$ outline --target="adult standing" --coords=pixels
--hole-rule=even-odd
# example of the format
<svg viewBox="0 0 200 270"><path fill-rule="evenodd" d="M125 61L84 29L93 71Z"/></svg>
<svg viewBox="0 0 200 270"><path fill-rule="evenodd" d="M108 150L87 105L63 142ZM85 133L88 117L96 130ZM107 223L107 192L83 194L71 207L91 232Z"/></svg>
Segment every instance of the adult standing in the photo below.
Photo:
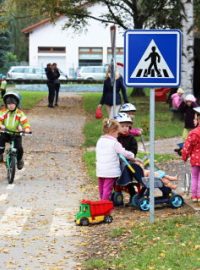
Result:
<svg viewBox="0 0 200 270"><path fill-rule="evenodd" d="M114 117L113 106L113 86L111 80L111 76L110 67L107 71L106 76L106 80L105 78L103 88L103 93L100 102L101 103L97 106L101 108L105 103L106 107L106 108L109 118L113 118ZM123 97L124 103L128 103L128 100L126 92L126 88L123 82L123 79L119 72L116 72L116 113L118 113L122 100L120 93L121 92Z"/></svg>
<svg viewBox="0 0 200 270"><path fill-rule="evenodd" d="M53 105L55 94L55 87L54 80L55 82L55 77L52 67L53 66L49 63L48 63L45 69L46 74L47 78L47 84L49 93L48 98L48 107L52 108L54 107Z"/></svg>
<svg viewBox="0 0 200 270"><path fill-rule="evenodd" d="M54 82L55 90L55 106L58 106L58 101L60 86L60 80L59 82L60 73L56 63L53 63L52 66L53 71L55 78Z"/></svg>

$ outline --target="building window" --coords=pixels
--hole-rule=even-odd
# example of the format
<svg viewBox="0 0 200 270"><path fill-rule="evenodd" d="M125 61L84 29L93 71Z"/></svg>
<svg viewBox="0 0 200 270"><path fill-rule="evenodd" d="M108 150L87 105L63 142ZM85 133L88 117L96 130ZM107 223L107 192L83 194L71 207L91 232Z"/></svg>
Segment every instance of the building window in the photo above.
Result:
<svg viewBox="0 0 200 270"><path fill-rule="evenodd" d="M97 66L102 65L103 57L103 48L101 47L79 47L79 66Z"/></svg>
<svg viewBox="0 0 200 270"><path fill-rule="evenodd" d="M38 47L38 53L64 53L66 52L66 48L64 47Z"/></svg>
<svg viewBox="0 0 200 270"><path fill-rule="evenodd" d="M122 47L117 47L116 50L116 62L124 63L124 48ZM109 64L111 61L112 54L112 50L111 47L108 47L107 50L107 63Z"/></svg>

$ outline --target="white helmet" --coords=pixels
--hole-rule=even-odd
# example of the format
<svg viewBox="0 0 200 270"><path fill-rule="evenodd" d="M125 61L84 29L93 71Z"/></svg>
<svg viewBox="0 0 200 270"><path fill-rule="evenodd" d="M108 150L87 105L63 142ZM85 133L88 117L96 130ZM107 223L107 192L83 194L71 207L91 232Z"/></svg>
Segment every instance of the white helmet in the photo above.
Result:
<svg viewBox="0 0 200 270"><path fill-rule="evenodd" d="M128 114L124 113L118 113L118 115L114 117L115 120L120 123L127 122L132 124L132 120L130 116Z"/></svg>
<svg viewBox="0 0 200 270"><path fill-rule="evenodd" d="M196 113L200 114L200 106L198 107L193 108L193 109Z"/></svg>
<svg viewBox="0 0 200 270"><path fill-rule="evenodd" d="M185 100L186 101L195 102L196 100L197 99L193 96L195 95L190 94L186 95Z"/></svg>
<svg viewBox="0 0 200 270"><path fill-rule="evenodd" d="M130 103L127 103L123 104L120 108L120 112L131 112L132 110L132 112L136 111L136 107L132 104Z"/></svg>

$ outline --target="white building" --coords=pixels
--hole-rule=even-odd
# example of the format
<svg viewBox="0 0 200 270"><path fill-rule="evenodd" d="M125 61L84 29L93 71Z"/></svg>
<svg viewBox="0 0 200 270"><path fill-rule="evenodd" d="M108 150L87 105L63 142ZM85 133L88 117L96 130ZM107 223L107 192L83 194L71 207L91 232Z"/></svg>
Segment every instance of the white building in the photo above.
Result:
<svg viewBox="0 0 200 270"><path fill-rule="evenodd" d="M111 55L111 42L110 25L106 27L101 23L91 19L89 22L87 29L84 29L80 32L76 32L72 29L62 29L67 19L66 17L60 17L54 24L48 19L43 20L22 30L22 32L29 37L29 65L38 66L46 66L47 63L57 63L59 68L70 76L73 76L74 72L79 66L91 65L102 65L110 63ZM117 28L116 35L116 62L123 62L123 31L120 32ZM94 6L89 8L93 15L102 12L103 8L99 6Z"/></svg>

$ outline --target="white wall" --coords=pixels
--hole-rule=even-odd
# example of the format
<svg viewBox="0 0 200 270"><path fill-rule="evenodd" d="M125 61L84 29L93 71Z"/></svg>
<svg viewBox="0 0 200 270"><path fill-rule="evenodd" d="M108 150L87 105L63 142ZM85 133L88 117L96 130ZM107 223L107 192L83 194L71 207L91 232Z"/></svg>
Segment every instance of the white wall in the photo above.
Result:
<svg viewBox="0 0 200 270"><path fill-rule="evenodd" d="M44 59L44 56L47 56L45 65L53 59L57 56L63 56L64 60L60 61L60 65L65 65L60 67L63 71L68 73L70 68L78 68L78 47L103 47L103 64L107 64L107 47L111 47L110 26L106 27L101 23L94 20L90 20L87 28L78 33L74 33L73 29L62 29L67 18L63 17L56 21L56 24L50 24L48 23L39 27L32 32L29 37L29 65L37 65L41 62L41 58ZM59 46L66 47L66 54L40 54L40 60L38 60L38 47L41 46L54 47ZM123 38L122 34L120 34L117 28L116 43L116 47L123 47ZM102 8L95 6L91 8L91 10L93 15L102 11Z"/></svg>

